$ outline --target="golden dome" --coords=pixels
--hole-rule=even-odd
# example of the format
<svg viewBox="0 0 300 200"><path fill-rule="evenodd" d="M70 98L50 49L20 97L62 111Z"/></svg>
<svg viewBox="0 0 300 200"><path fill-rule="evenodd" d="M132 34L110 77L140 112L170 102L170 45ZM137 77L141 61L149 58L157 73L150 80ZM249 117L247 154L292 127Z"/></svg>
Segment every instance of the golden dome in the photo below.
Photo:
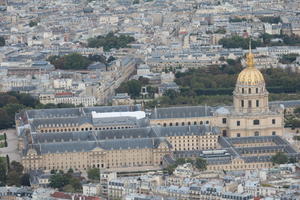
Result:
<svg viewBox="0 0 300 200"><path fill-rule="evenodd" d="M250 86L259 84L264 83L264 78L262 74L254 65L254 57L251 51L250 49L250 51L247 55L247 67L243 70L240 73L237 80L237 84L246 85L250 85Z"/></svg>

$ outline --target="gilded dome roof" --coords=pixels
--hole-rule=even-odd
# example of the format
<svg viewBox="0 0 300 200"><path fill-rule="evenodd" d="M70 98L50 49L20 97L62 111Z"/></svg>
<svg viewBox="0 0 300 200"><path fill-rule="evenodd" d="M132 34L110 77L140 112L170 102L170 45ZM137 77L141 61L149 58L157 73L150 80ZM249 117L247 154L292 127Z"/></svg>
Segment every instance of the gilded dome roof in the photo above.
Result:
<svg viewBox="0 0 300 200"><path fill-rule="evenodd" d="M254 65L254 57L251 51L250 52L247 56L247 67L243 70L240 73L237 80L237 84L246 85L250 85L250 86L259 84L264 83L264 78L262 74Z"/></svg>

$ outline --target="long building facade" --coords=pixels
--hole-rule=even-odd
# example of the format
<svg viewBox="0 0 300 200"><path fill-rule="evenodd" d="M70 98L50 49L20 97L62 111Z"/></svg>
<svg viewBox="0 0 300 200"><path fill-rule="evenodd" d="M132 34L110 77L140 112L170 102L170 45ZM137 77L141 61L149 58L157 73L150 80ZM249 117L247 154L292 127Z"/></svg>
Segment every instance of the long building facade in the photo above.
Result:
<svg viewBox="0 0 300 200"><path fill-rule="evenodd" d="M282 139L284 124L283 107L279 104L269 105L268 94L263 76L259 70L255 68L251 51L247 56L247 67L239 74L233 96L234 102L233 106L223 107L194 106L161 108L155 108L152 112L146 113L140 105L128 106L110 106L79 108L32 110L24 111L16 115L16 127L19 138L19 149L22 156L22 163L27 171L34 170L49 170L53 169L64 170L71 168L77 170L85 170L89 168L97 168L113 170L127 169L132 170L144 170L150 168L161 168L180 157L191 158L201 157L206 159L210 170L237 170L267 168L271 166L271 156L279 152L284 152L290 157L299 158L299 153L292 148L289 143Z"/></svg>

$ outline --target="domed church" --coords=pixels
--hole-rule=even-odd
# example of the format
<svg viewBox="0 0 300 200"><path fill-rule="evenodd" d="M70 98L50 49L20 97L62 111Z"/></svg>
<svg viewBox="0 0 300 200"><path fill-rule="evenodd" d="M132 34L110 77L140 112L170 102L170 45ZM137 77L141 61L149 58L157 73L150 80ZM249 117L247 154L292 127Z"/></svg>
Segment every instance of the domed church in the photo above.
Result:
<svg viewBox="0 0 300 200"><path fill-rule="evenodd" d="M173 107L169 108L158 108L153 111L150 117L150 123L154 125L169 126L196 125L206 124L219 127L221 130L223 136L232 137L266 136L275 135L282 135L283 133L284 121L283 108L279 107L269 107L268 93L263 75L255 66L253 53L250 49L246 57L247 62L247 66L242 70L238 76L235 88L233 92L233 106L220 107L198 106Z"/></svg>

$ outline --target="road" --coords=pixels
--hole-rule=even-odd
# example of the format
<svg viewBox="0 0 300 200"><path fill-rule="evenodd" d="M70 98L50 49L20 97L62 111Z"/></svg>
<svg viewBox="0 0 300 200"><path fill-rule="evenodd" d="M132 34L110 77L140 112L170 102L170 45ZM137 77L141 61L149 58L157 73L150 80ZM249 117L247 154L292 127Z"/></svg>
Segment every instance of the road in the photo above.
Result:
<svg viewBox="0 0 300 200"><path fill-rule="evenodd" d="M8 147L0 148L0 156L2 157L6 157L6 155L9 155L10 161L14 161L13 160L20 162L21 161L21 157L20 156L17 147L18 149L18 137L17 137L15 129L9 129L5 130L2 130L0 131L2 135L5 132L7 136L7 139Z"/></svg>

